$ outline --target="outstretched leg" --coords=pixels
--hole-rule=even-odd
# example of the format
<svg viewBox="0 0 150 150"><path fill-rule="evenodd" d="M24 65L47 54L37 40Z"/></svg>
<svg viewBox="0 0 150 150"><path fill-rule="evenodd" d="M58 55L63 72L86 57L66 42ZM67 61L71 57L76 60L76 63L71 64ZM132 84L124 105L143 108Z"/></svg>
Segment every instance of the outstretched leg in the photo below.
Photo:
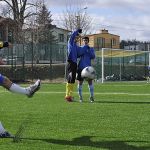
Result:
<svg viewBox="0 0 150 150"><path fill-rule="evenodd" d="M9 138L14 136L12 135L7 131L6 131L1 122L0 121L0 138Z"/></svg>
<svg viewBox="0 0 150 150"><path fill-rule="evenodd" d="M20 85L14 83L7 78L8 77L2 76L0 73L0 83L3 87L12 92L26 95L29 97L32 97L36 91L38 91L40 89L40 85L41 81L38 79L34 84L30 86L25 88L20 86Z"/></svg>

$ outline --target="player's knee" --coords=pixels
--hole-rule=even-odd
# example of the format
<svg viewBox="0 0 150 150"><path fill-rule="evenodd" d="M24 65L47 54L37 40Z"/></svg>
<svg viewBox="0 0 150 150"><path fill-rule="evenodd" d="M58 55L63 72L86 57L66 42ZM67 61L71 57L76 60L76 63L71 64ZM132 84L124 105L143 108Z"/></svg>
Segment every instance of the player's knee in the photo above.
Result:
<svg viewBox="0 0 150 150"><path fill-rule="evenodd" d="M11 87L12 83L9 79L10 78L8 78L5 76L4 75L3 86L8 89Z"/></svg>
<svg viewBox="0 0 150 150"><path fill-rule="evenodd" d="M91 85L92 85L92 80L88 80L88 84Z"/></svg>

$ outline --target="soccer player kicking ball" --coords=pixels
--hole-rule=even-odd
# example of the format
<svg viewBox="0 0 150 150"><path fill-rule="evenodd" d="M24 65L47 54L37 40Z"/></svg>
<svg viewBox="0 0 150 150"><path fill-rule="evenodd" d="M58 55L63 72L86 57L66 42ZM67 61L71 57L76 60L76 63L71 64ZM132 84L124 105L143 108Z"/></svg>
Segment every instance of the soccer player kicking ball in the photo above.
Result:
<svg viewBox="0 0 150 150"><path fill-rule="evenodd" d="M72 102L73 100L73 90L76 77L77 65L77 58L80 54L80 48L77 44L76 37L77 39L77 35L78 37L81 32L82 34L82 29L79 29L77 30L72 33L70 38L68 42L68 48L67 55L68 53L67 62L67 79L66 90L66 94L65 98L68 102Z"/></svg>
<svg viewBox="0 0 150 150"><path fill-rule="evenodd" d="M84 37L82 38L83 42L82 50L84 53L80 58L78 65L77 75L78 85L78 92L80 100L81 103L83 101L82 92L82 88L83 80L85 80L81 77L81 73L84 68L88 66L91 66L91 60L94 59L95 59L95 53L93 48L89 47L89 39L88 37ZM90 102L94 102L94 87L92 81L92 79L90 79L88 80L88 84L90 95L90 99L89 97Z"/></svg>
<svg viewBox="0 0 150 150"><path fill-rule="evenodd" d="M31 97L35 94L34 93L40 89L40 82L42 82L38 79L34 84L30 86L25 88L18 85L9 80L9 79L1 74L0 75L0 85L7 89L8 90L15 93L23 94L29 97ZM1 122L0 123L0 138L11 137L12 137L12 135L4 129L4 128ZM0 49L4 47L11 47L11 45L7 42L0 42Z"/></svg>

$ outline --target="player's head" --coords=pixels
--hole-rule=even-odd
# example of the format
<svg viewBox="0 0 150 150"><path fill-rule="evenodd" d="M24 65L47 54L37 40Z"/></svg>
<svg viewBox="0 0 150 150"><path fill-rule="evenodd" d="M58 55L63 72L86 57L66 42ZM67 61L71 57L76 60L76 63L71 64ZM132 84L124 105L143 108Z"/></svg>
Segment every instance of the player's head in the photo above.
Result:
<svg viewBox="0 0 150 150"><path fill-rule="evenodd" d="M89 37L86 36L82 38L82 40L84 44L88 44L89 42Z"/></svg>

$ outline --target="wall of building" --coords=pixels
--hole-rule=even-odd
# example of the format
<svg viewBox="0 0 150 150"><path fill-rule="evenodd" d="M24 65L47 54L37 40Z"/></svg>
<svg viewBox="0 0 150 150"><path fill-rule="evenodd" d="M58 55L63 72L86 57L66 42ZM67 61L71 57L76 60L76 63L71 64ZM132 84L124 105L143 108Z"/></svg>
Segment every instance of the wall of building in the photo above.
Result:
<svg viewBox="0 0 150 150"><path fill-rule="evenodd" d="M105 48L109 48L118 49L120 48L120 36L111 34L107 31L109 30L103 30L99 33L91 35L86 35L88 36L90 40L89 45L93 47L97 47L97 49Z"/></svg>

